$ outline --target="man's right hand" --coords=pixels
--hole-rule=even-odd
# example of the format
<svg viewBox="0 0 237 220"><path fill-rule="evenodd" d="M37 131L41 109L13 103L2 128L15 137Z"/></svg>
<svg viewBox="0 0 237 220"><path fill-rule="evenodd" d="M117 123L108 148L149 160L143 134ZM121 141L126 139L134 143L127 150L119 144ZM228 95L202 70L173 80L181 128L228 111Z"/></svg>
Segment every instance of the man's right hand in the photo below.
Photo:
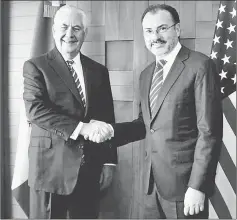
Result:
<svg viewBox="0 0 237 220"><path fill-rule="evenodd" d="M83 138L86 140L90 139L88 140L98 143L100 143L112 138L114 132L112 126L104 122L95 120L91 120L90 123L84 123L81 129L80 134L85 137Z"/></svg>

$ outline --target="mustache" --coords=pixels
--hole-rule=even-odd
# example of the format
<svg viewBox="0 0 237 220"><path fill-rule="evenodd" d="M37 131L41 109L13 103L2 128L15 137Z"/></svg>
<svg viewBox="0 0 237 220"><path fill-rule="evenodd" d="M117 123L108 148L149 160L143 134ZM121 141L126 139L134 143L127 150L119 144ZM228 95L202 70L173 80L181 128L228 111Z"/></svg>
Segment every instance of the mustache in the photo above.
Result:
<svg viewBox="0 0 237 220"><path fill-rule="evenodd" d="M157 39L157 40L152 42L152 44L157 43L166 43L166 41L162 39Z"/></svg>

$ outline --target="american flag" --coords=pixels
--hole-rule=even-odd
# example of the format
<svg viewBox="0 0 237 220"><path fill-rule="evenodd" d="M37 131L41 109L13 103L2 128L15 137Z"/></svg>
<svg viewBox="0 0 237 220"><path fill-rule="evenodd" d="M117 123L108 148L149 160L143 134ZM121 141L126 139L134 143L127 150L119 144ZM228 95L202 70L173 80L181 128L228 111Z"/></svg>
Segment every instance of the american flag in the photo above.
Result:
<svg viewBox="0 0 237 220"><path fill-rule="evenodd" d="M210 199L209 206L210 204L209 218L220 219L236 219L236 1L221 1L219 7L215 30L213 39L212 50L210 56L216 64L221 84L221 90L223 101L223 140L220 158L217 169L217 174L215 182L215 194Z"/></svg>

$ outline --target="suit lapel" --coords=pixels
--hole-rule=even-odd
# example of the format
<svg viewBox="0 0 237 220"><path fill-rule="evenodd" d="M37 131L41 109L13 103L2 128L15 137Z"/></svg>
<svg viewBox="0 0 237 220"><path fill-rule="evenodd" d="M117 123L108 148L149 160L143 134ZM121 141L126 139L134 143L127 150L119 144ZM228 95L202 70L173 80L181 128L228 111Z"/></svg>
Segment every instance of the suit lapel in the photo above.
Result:
<svg viewBox="0 0 237 220"><path fill-rule="evenodd" d="M150 115L149 97L150 88L151 86L152 78L156 63L154 62L148 66L144 73L145 76L143 82L142 81L143 87L143 89L144 93L143 91L144 96L143 98L145 105L145 112L144 116L146 117L145 121L149 121L151 120Z"/></svg>
<svg viewBox="0 0 237 220"><path fill-rule="evenodd" d="M49 64L51 67L59 76L65 84L74 95L76 98L81 104L83 107L83 103L82 101L75 83L70 71L69 70L63 58L59 52L55 47L49 54L48 59L49 57Z"/></svg>
<svg viewBox="0 0 237 220"><path fill-rule="evenodd" d="M156 105L154 111L155 112L154 117L153 117L151 122L153 121L159 111L160 108L165 98L172 87L182 72L185 66L183 62L184 60L188 58L188 49L182 46L182 47L175 60L166 78L158 96Z"/></svg>

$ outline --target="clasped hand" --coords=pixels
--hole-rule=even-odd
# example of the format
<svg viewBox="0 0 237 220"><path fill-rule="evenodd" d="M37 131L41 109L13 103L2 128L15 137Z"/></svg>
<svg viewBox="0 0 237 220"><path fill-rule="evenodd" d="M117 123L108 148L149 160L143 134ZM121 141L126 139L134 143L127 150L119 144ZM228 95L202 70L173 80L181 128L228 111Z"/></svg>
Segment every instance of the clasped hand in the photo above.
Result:
<svg viewBox="0 0 237 220"><path fill-rule="evenodd" d="M89 140L98 143L105 142L103 141L109 140L113 137L114 133L113 127L111 125L104 122L95 120L91 120L90 123L84 123L81 129L80 134L85 137L84 138L85 140Z"/></svg>

